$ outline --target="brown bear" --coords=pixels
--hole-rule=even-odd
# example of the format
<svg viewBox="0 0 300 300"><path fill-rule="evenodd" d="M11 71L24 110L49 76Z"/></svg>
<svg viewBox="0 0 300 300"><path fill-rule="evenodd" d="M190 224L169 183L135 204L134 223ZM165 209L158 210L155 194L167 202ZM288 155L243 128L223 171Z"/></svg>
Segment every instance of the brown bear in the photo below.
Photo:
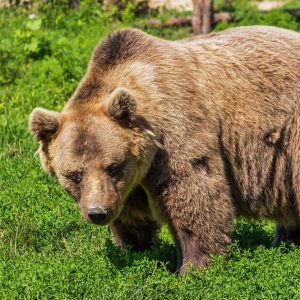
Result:
<svg viewBox="0 0 300 300"><path fill-rule="evenodd" d="M225 254L233 224L234 217L240 215L252 218L268 218L276 221L278 225L276 244L285 241L300 243L300 33L272 27L255 26L235 28L185 41L168 41L150 36L138 30L126 29L112 34L95 49L88 70L81 83L62 111L58 112L37 108L31 113L29 124L30 130L40 144L39 152L43 169L56 178L75 199L85 218L94 224L109 225L119 246L130 245L137 250L148 249L161 224L168 224L177 246L177 270L181 272L186 270L189 263L195 267L207 265L210 260L210 254Z"/></svg>

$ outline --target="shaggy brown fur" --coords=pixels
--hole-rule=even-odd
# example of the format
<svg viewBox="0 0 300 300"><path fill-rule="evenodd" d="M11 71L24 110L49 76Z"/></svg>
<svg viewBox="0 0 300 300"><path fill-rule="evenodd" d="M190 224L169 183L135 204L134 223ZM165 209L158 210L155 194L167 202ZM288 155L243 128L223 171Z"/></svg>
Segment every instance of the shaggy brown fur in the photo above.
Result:
<svg viewBox="0 0 300 300"><path fill-rule="evenodd" d="M299 115L300 87L300 34L291 31L269 27L254 26L237 28L181 42L170 42L155 38L136 30L123 30L110 36L96 48L87 73L78 88L61 113L35 109L30 116L30 129L40 143L40 155L44 169L57 178L76 200L86 219L101 224L109 224L119 245L129 244L138 249L148 248L160 224L167 223L175 239L178 251L178 271L185 271L189 262L195 267L207 265L210 254L224 254L230 241L233 219L238 214L253 218L269 218L276 221L279 227L275 244L289 240L299 243L300 183L300 119ZM91 207L108 213L104 220L92 219L90 212Z"/></svg>

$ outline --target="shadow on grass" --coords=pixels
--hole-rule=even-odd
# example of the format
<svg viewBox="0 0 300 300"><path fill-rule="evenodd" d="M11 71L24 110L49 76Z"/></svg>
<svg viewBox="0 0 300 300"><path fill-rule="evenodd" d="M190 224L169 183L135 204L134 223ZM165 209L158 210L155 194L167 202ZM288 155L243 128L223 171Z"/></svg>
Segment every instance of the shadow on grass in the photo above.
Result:
<svg viewBox="0 0 300 300"><path fill-rule="evenodd" d="M130 267L137 264L139 261L150 260L156 261L160 264L165 266L168 271L173 272L175 271L176 259L176 252L175 245L168 243L164 241L159 241L155 242L151 249L141 252L137 252L133 250L129 247L125 247L124 249L120 249L111 239L108 239L105 244L106 256L115 267L120 270L126 267Z"/></svg>
<svg viewBox="0 0 300 300"><path fill-rule="evenodd" d="M235 225L235 229L232 234L232 240L237 241L240 249L245 250L255 250L257 247L262 245L266 248L271 248L271 246L275 236L275 225L268 221L264 221L250 222L242 218L238 219Z"/></svg>
<svg viewBox="0 0 300 300"><path fill-rule="evenodd" d="M20 253L29 248L33 248L35 252L49 251L49 244L51 244L51 251L64 249L67 246L74 250L78 239L88 240L91 247L97 251L101 251L100 256L104 255L116 268L120 270L128 267L135 266L146 261L154 261L171 272L175 272L176 258L176 249L167 230L164 230L164 237L157 239L151 249L144 252L136 252L128 247L124 249L120 249L115 243L109 229L96 227L92 225L78 222L75 216L72 220L58 226L54 227L49 231L50 225L44 224L40 228L30 223L26 224L22 224L18 231L19 235L15 236L12 230L6 239L14 241L17 252ZM232 241L237 243L237 247L242 251L246 251L254 253L257 247L263 246L267 249L271 247L274 235L274 225L267 221L251 222L241 219L236 220L235 229L232 234ZM99 235L103 236L101 250L99 250Z"/></svg>
<svg viewBox="0 0 300 300"><path fill-rule="evenodd" d="M129 247L122 250L110 239L106 241L107 257L116 268L121 269L132 266L138 262L146 259L150 260L154 260L165 265L170 272L174 272L176 263L176 251L174 243L167 242L163 240L156 242L151 249L143 252L136 252L129 248ZM274 236L274 227L269 221L250 222L240 218L236 223L234 232L232 234L232 242L236 241L241 251L246 250L253 254L258 247L263 246L267 249L271 247Z"/></svg>

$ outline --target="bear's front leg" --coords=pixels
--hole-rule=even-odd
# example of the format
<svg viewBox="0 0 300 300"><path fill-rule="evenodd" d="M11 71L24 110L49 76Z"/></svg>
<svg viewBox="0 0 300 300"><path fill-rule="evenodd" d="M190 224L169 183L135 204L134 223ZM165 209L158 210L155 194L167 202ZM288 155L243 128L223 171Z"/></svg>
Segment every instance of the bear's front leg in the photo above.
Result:
<svg viewBox="0 0 300 300"><path fill-rule="evenodd" d="M132 193L126 201L123 209L120 215L110 226L114 236L117 244L122 247L128 245L132 247L136 251L143 251L150 248L157 232L160 226L152 219L146 194L141 187L137 187Z"/></svg>
<svg viewBox="0 0 300 300"><path fill-rule="evenodd" d="M226 253L226 247L230 241L229 234L232 229L234 214L234 208L230 196L228 187L222 174L217 173L213 175L209 169L203 170L197 169L188 174L177 175L171 182L173 182L163 194L162 201L170 227L175 239L177 248L177 272L184 272L188 269L189 265L196 267L206 266L210 261L210 254L222 255Z"/></svg>

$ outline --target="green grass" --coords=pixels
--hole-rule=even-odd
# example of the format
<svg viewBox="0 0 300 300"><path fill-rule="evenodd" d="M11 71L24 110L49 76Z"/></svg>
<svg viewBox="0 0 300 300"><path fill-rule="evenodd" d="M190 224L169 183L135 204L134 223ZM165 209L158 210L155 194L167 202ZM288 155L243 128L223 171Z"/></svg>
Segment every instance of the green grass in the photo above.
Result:
<svg viewBox="0 0 300 300"><path fill-rule="evenodd" d="M157 30L144 27L144 19L132 20L125 24L115 20L111 15L99 13L97 6L85 6L78 12L66 12L62 9L38 11L36 21L30 21L27 13L21 10L0 10L0 206L0 299L300 299L300 249L296 247L274 249L270 247L274 233L274 225L267 221L251 223L242 219L237 220L228 259L214 257L212 267L180 276L173 274L175 262L175 247L167 228L163 228L158 242L151 251L136 253L128 249L122 251L117 248L107 227L97 227L83 221L73 201L53 179L44 174L34 153L37 147L27 130L28 115L34 107L41 106L59 111L72 93L84 73L93 48L108 32L121 27L135 24L153 34L171 39L190 36L190 28ZM241 24L272 24L299 30L299 24L287 14L277 11L262 16L253 9L242 5L240 0L236 5L233 22L229 24L219 24L216 30ZM130 20L128 16L122 19Z"/></svg>
<svg viewBox="0 0 300 300"><path fill-rule="evenodd" d="M299 0L292 0L288 1L284 7L288 9L299 9L300 7L300 5Z"/></svg>

